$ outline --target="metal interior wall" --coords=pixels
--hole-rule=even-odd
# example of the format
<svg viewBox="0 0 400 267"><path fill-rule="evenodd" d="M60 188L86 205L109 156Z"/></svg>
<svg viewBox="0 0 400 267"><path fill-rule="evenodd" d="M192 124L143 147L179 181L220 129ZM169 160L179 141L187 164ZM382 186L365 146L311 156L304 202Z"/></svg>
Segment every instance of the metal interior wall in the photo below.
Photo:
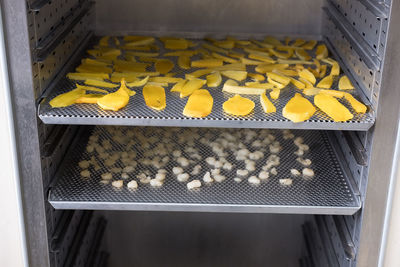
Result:
<svg viewBox="0 0 400 267"><path fill-rule="evenodd" d="M48 248L46 231L45 196L43 190L40 155L36 110L33 88L33 79L30 44L27 19L26 0L3 0L2 7L4 29L8 62L11 92L12 96L15 122L17 149L20 172L20 180L22 192L29 262L29 266L34 267L44 267L49 266Z"/></svg>
<svg viewBox="0 0 400 267"><path fill-rule="evenodd" d="M222 32L226 34L245 33L260 33L306 35L319 35L321 31L322 5L324 0L308 0L298 1L286 0L276 1L254 0L241 1L221 0L189 0L185 1L175 0L149 0L145 1L133 0L96 0L96 34L119 34L137 31L155 31L172 32L176 31L189 32Z"/></svg>
<svg viewBox="0 0 400 267"><path fill-rule="evenodd" d="M397 66L400 61L400 38L397 25L400 24L400 1L393 1L391 9L391 13L389 24L387 48L383 66L383 76L376 123L374 133L368 183L364 208L364 214L362 224L358 265L361 266L378 266L378 262L383 231L387 199L390 183L390 179L393 167L392 160L394 153L397 134L399 127L400 107L398 102L400 98L399 69Z"/></svg>
<svg viewBox="0 0 400 267"><path fill-rule="evenodd" d="M108 222L105 238L105 246L110 253L109 266L118 267L131 266L132 262L137 266L189 266L193 267L202 266L266 266L264 265L285 267L296 266L301 255L302 237L301 226L308 217L303 215L250 214L230 213L225 214L213 213L138 212L105 211L103 213Z"/></svg>

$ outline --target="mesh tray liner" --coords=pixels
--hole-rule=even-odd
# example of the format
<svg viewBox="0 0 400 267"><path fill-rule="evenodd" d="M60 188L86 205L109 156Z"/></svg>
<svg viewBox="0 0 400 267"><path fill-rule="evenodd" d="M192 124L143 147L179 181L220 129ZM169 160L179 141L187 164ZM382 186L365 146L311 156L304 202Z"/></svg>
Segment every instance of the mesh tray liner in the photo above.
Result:
<svg viewBox="0 0 400 267"><path fill-rule="evenodd" d="M114 188L111 184L105 185L100 183L100 175L105 172L104 166L98 171L91 170L92 174L90 179L80 178L80 172L79 161L91 158L85 149L90 133L88 132L82 135L68 154L60 170L55 184L51 190L49 200L55 208L104 209L154 210L217 211L262 212L270 211L277 212L306 213L343 214L353 214L359 207L357 199L354 195L347 179L343 173L325 131L304 131L300 130L292 131L296 136L302 136L306 144L310 145L310 151L305 156L313 161L311 167L315 173L315 177L310 180L306 180L301 177L294 177L290 175L290 169L295 168L301 171L302 165L295 160L297 156L292 153L298 148L293 144L293 139L284 140L281 131L271 130L282 146L282 150L279 154L281 163L277 168L278 176L270 176L269 180L264 182L257 186L249 184L245 178L240 184L233 181L236 176L236 168L230 171L220 170L228 178L223 182L210 185L204 185L198 190L189 191L184 183L178 182L172 172L172 168L179 165L171 159L165 168L168 172L164 185L160 189L139 183L138 189L131 191L125 185L140 172L149 169L153 177L157 170L147 166L138 165L134 173L129 174L131 178L124 181L124 187L119 189ZM189 173L195 164L203 165L199 176L192 176L190 180L201 179L206 170L211 169L203 159L215 155L210 148L196 142L196 147L200 148L203 160L191 165L187 172ZM155 135L152 127L136 127L133 131L142 131L149 137L154 136L160 139L160 134L170 129L161 127ZM198 128L200 136L207 134L212 136L211 141L221 134L222 129L210 129ZM94 131L99 132L100 140L107 139L112 140L105 127L95 127ZM257 175L261 170L269 153L265 153L265 158L258 161L254 172L248 175ZM279 182L279 178L293 178L293 186L282 186ZM235 162L234 155L226 157L239 168L244 168L244 163ZM112 142L112 151L125 151L124 147ZM186 145L175 141L174 146L183 149ZM136 154L140 156L143 150L138 149ZM249 146L249 151L255 151ZM182 131L189 128L181 128ZM121 179L115 176L114 179Z"/></svg>
<svg viewBox="0 0 400 267"><path fill-rule="evenodd" d="M129 104L124 108L116 112L103 110L94 104L82 104L56 109L51 108L49 101L56 96L75 88L75 83L67 78L61 78L54 86L48 95L40 105L39 110L39 116L45 124L73 124L122 125L155 126L219 127L234 128L286 128L309 129L356 130L368 130L374 123L374 116L370 111L365 114L356 114L353 119L346 122L334 122L321 111L317 111L311 119L302 123L293 123L282 116L282 109L295 93L300 91L291 84L281 92L279 99L272 101L278 112L266 115L261 106L258 96L246 95L256 103L254 111L247 116L239 117L223 113L222 104L234 94L222 93L222 87L227 78L223 76L223 81L219 88L208 88L214 100L212 113L205 118L186 118L182 113L187 100L180 99L178 93L169 93L173 85L165 86L167 106L163 111L156 111L146 106L143 97L141 87L134 88L137 94L131 98ZM177 57L164 57L174 61L175 67L171 72L176 73L175 77L185 78L185 74L192 72L200 68L193 68L189 70L179 69L177 62ZM87 48L89 48L98 43L98 38L94 37ZM160 55L166 51L161 43L157 41L160 48ZM247 66L247 72L254 72L254 66ZM351 108L345 100L339 101L351 110ZM338 81L336 77L332 89L337 88ZM192 60L200 59L200 55L195 55ZM249 78L239 84L253 81ZM74 66L80 65L80 57ZM202 40L191 40L200 44ZM153 65L148 71L155 71ZM313 97L307 97L312 103ZM206 79L203 75L200 79ZM207 88L206 84L203 88Z"/></svg>

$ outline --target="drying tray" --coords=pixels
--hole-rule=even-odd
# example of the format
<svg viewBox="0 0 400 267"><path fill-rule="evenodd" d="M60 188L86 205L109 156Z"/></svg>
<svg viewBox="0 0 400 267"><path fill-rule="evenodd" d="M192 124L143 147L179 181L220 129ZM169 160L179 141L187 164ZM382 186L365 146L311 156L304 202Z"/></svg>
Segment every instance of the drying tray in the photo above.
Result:
<svg viewBox="0 0 400 267"><path fill-rule="evenodd" d="M60 168L49 193L49 201L54 208L59 209L135 210L171 211L279 213L328 214L352 215L360 208L359 196L353 190L353 185L339 163L340 161L332 146L328 132L322 131L305 131L301 130L291 131L297 136L304 137L304 142L311 147L306 157L312 160L311 167L316 174L312 180L291 176L290 169L295 168L301 171L302 167L296 160L297 156L292 153L296 148L292 139L284 140L281 131L272 130L283 149L280 153L280 164L277 168L278 174L257 186L252 185L245 179L239 183L235 182L236 168L230 171L222 170L222 174L228 177L224 182L209 185L203 184L201 188L194 190L188 190L185 183L179 183L172 172L172 168L179 165L172 160L164 167L168 172L165 182L162 187L156 188L138 181L139 187L135 190L128 189L126 184L140 172L149 169L153 177L157 170L147 166L138 165L134 173L129 174L131 178L124 180L124 186L118 189L109 184L101 184L101 174L106 172L103 164L99 171L92 170L91 178L81 178L78 163L82 160L88 160L90 156L85 149L91 132L96 131L100 139L113 140L105 127L97 126L90 130L78 135ZM201 180L206 170L210 169L204 159L211 156L215 156L210 149L196 141L196 148L198 145L203 160L195 163L203 166L199 175L191 176L190 180L197 179ZM200 135L211 136L210 143L225 130L216 128L212 129L198 128ZM268 155L256 164L256 171L248 175L258 175ZM289 186L284 186L279 183L279 178L293 178L293 184ZM125 151L126 147L112 142L112 151ZM151 133L151 127L134 127L135 131L146 131ZM160 128L156 134L149 135L160 139L159 132L168 131L169 128ZM175 141L174 146L182 148L186 145ZM230 156L234 165L243 169L238 162L234 163L234 156ZM138 148L137 155L141 156L142 151ZM255 150L249 146L250 152Z"/></svg>
<svg viewBox="0 0 400 267"><path fill-rule="evenodd" d="M319 110L308 120L301 123L294 123L282 116L282 109L295 93L300 91L291 84L281 91L280 99L272 101L277 108L277 112L272 114L265 114L260 104L258 96L246 96L256 103L254 111L247 116L233 116L225 113L222 108L222 104L234 94L222 92L222 87L227 78L223 76L223 81L218 88L208 88L214 100L212 113L205 118L186 118L182 113L187 100L180 99L178 93L170 93L173 84L165 87L167 107L161 111L154 110L146 106L143 97L141 87L134 88L137 94L131 98L128 105L119 111L106 111L93 104L78 104L63 108L53 108L49 105L49 101L56 96L69 91L75 87L75 82L68 79L63 75L57 82L50 87L46 96L40 104L38 114L41 120L47 124L108 125L153 126L200 127L247 128L312 129L365 131L374 125L375 117L374 113L369 107L367 113L355 115L353 119L346 122L334 122ZM178 67L177 57L164 57L170 59L176 64L171 72L176 73L175 77L185 78L185 74L192 72L200 68L192 68L188 70L183 70ZM83 53L72 66L71 71L80 64L82 57L89 56ZM94 37L89 43L87 49L98 43L99 37ZM166 51L161 42L157 39L160 55ZM254 72L254 66L247 66L247 72ZM204 41L196 39L190 39L198 44ZM191 60L200 59L200 55L195 55ZM347 102L340 100L346 106L351 109ZM337 78L332 88L337 87ZM244 82L253 81L249 78ZM312 97L306 97L312 102ZM356 98L361 99L355 92ZM148 71L155 71L153 68ZM359 92L362 90L353 90Z"/></svg>

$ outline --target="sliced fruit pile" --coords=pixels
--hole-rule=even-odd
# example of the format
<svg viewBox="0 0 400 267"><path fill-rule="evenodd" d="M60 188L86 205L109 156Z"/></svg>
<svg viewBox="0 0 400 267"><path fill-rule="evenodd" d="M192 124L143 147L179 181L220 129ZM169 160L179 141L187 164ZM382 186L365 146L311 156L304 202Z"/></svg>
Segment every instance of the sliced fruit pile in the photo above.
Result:
<svg viewBox="0 0 400 267"><path fill-rule="evenodd" d="M367 112L366 106L345 90L355 89L346 75L341 74L339 63L330 57L327 47L314 40L292 39L286 37L283 42L273 37L267 37L263 40L241 40L231 37L221 40L210 38L196 42L182 38L166 37L157 38L144 36L126 36L121 38L107 36L100 39L99 43L87 52L90 57L84 58L74 73L68 73L67 78L76 82L76 88L51 100L50 104L54 109L75 104L96 104L103 109L115 111L124 108L135 93L130 87L141 88L144 101L148 107L158 111L164 110L167 105L165 87L172 88L168 93L187 102L182 112L186 117L206 117L212 112L213 104L212 91L220 90L227 100L222 106L225 113L236 116L245 116L253 113L256 104L245 95L260 95L260 105L266 114L277 112L276 105L280 100L281 90L294 90L294 97L287 102L285 107L280 111L284 117L294 122L300 122L310 119L318 109L335 121L346 121L352 119L354 114ZM338 90L333 89L333 84L337 84ZM347 103L351 110L341 103Z"/></svg>

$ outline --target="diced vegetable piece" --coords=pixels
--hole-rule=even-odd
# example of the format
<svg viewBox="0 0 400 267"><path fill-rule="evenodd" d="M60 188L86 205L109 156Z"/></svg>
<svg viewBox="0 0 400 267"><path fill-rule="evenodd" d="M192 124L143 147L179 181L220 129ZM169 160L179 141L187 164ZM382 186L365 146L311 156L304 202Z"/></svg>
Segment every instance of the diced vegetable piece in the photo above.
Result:
<svg viewBox="0 0 400 267"><path fill-rule="evenodd" d="M273 89L270 93L270 97L275 100L279 98L280 94L280 89Z"/></svg>
<svg viewBox="0 0 400 267"><path fill-rule="evenodd" d="M181 92L182 89L185 84L186 84L187 80L183 80L177 83L172 87L170 91L173 92Z"/></svg>
<svg viewBox="0 0 400 267"><path fill-rule="evenodd" d="M350 90L354 89L354 87L350 80L349 79L346 75L344 75L340 78L339 83L339 89L342 90Z"/></svg>
<svg viewBox="0 0 400 267"><path fill-rule="evenodd" d="M219 54L215 52L213 52L212 55L214 58L223 60L224 62L231 63L237 63L238 61L238 60L225 56Z"/></svg>
<svg viewBox="0 0 400 267"><path fill-rule="evenodd" d="M267 36L264 40L263 42L271 45L276 46L282 45L282 44L279 40L274 37L270 36Z"/></svg>
<svg viewBox="0 0 400 267"><path fill-rule="evenodd" d="M231 79L233 79L237 81L242 81L246 79L247 77L247 72L245 71L233 71L228 70L224 71L221 71L221 73L222 75L227 77Z"/></svg>
<svg viewBox="0 0 400 267"><path fill-rule="evenodd" d="M299 59L308 61L309 59L310 61L311 57L304 49L299 49L301 48L297 49L296 48L295 53L296 55Z"/></svg>
<svg viewBox="0 0 400 267"><path fill-rule="evenodd" d="M52 99L49 103L52 108L56 108L65 107L74 104L78 98L79 99L81 96L85 95L85 90L79 86L77 84L77 88L70 91L66 93L61 94Z"/></svg>
<svg viewBox="0 0 400 267"><path fill-rule="evenodd" d="M312 103L298 93L296 93L294 97L288 101L288 102L284 108L283 107L282 115L286 118L296 123L305 121L312 117L316 110Z"/></svg>
<svg viewBox="0 0 400 267"><path fill-rule="evenodd" d="M307 50L313 50L317 43L317 41L315 40L311 40L306 43L307 44L302 45L303 48Z"/></svg>
<svg viewBox="0 0 400 267"><path fill-rule="evenodd" d="M260 102L263 109L265 113L272 113L276 112L276 108L273 104L269 99L266 94L261 94L260 97Z"/></svg>
<svg viewBox="0 0 400 267"><path fill-rule="evenodd" d="M328 50L326 46L327 45L322 44L320 45L318 45L316 51L316 58L320 60L328 57Z"/></svg>
<svg viewBox="0 0 400 267"><path fill-rule="evenodd" d="M320 81L317 85L318 88L323 88L328 89L332 87L333 80L333 76L329 75L327 76Z"/></svg>
<svg viewBox="0 0 400 267"><path fill-rule="evenodd" d="M340 122L349 120L353 118L353 116L350 111L335 98L332 96L327 94L321 93L323 94L319 94L314 97L314 101L315 105L325 113L336 122Z"/></svg>
<svg viewBox="0 0 400 267"><path fill-rule="evenodd" d="M67 76L68 79L75 80L87 80L89 79L102 81L109 78L109 75L106 73L68 73Z"/></svg>
<svg viewBox="0 0 400 267"><path fill-rule="evenodd" d="M98 99L103 97L105 95L95 94L86 94L76 99L75 103L81 104L80 103L96 104Z"/></svg>
<svg viewBox="0 0 400 267"><path fill-rule="evenodd" d="M308 81L313 85L316 83L316 79L313 73L311 73L308 69L304 69L300 71L299 72L299 76L304 79Z"/></svg>
<svg viewBox="0 0 400 267"><path fill-rule="evenodd" d="M121 80L121 86L116 92L108 94L97 100L97 103L102 109L109 110L117 111L127 105L129 101L130 92L135 92L130 90L126 87L125 80L123 80L125 79Z"/></svg>
<svg viewBox="0 0 400 267"><path fill-rule="evenodd" d="M218 72L216 72L209 75L208 74L206 78L207 80L207 86L210 87L217 87L221 84L222 80L221 74Z"/></svg>
<svg viewBox="0 0 400 267"><path fill-rule="evenodd" d="M205 59L192 61L191 64L192 67L198 67L202 68L203 67L207 68L218 67L223 65L223 61L220 59L215 59L211 58L209 59Z"/></svg>
<svg viewBox="0 0 400 267"><path fill-rule="evenodd" d="M270 72L274 70L285 69L290 66L287 64L259 64L255 69L257 72L262 73Z"/></svg>
<svg viewBox="0 0 400 267"><path fill-rule="evenodd" d="M208 90L202 89L198 89L200 90L196 90L190 95L183 111L183 115L184 115L188 117L193 117L200 118L208 116L211 113L213 105L213 99Z"/></svg>
<svg viewBox="0 0 400 267"><path fill-rule="evenodd" d="M152 85L145 85L143 88L143 95L146 105L151 108L158 110L163 110L166 106L166 97L164 88L160 86Z"/></svg>
<svg viewBox="0 0 400 267"><path fill-rule="evenodd" d="M263 75L255 73L248 73L248 76L254 80L260 82L260 81L264 81L265 79L265 77Z"/></svg>
<svg viewBox="0 0 400 267"><path fill-rule="evenodd" d="M354 110L355 112L364 114L367 110L367 107L362 103L356 99L350 94L345 92L344 97L350 104Z"/></svg>
<svg viewBox="0 0 400 267"><path fill-rule="evenodd" d="M224 85L223 88L223 92L225 92L237 94L241 94L258 95L263 94L265 93L265 89L259 88L253 88L249 87L239 86L237 82L233 80L227 80Z"/></svg>
<svg viewBox="0 0 400 267"><path fill-rule="evenodd" d="M177 83L183 80L182 78L170 77L152 77L148 80L152 82L163 83Z"/></svg>
<svg viewBox="0 0 400 267"><path fill-rule="evenodd" d="M239 116L243 116L247 115L252 112L255 106L255 103L249 99L242 97L239 95L235 95L227 100L227 101L223 103L223 110L227 113L233 115Z"/></svg>
<svg viewBox="0 0 400 267"><path fill-rule="evenodd" d="M269 78L282 84L285 86L286 86L290 83L291 79L288 77L272 72L268 72L266 73L268 77Z"/></svg>
<svg viewBox="0 0 400 267"><path fill-rule="evenodd" d="M146 77L140 80L138 80L131 82L127 83L127 86L130 87L139 87L144 85L148 82L149 78L149 76Z"/></svg>
<svg viewBox="0 0 400 267"><path fill-rule="evenodd" d="M160 59L155 63L155 67L156 71L162 74L165 74L172 70L174 68L174 64L171 60L167 59Z"/></svg>
<svg viewBox="0 0 400 267"><path fill-rule="evenodd" d="M175 50L183 50L188 48L189 44L187 40L185 39L167 39L169 40L165 40L164 44L166 49Z"/></svg>
<svg viewBox="0 0 400 267"><path fill-rule="evenodd" d="M200 89L206 82L207 81L195 78L191 80L190 80L185 84L181 90L180 94L180 98L183 98L190 95L196 90Z"/></svg>
<svg viewBox="0 0 400 267"><path fill-rule="evenodd" d="M98 80L88 79L89 80L85 80L84 84L85 82L86 85L102 87L107 88L115 88L119 86L118 84L115 84L103 81Z"/></svg>

